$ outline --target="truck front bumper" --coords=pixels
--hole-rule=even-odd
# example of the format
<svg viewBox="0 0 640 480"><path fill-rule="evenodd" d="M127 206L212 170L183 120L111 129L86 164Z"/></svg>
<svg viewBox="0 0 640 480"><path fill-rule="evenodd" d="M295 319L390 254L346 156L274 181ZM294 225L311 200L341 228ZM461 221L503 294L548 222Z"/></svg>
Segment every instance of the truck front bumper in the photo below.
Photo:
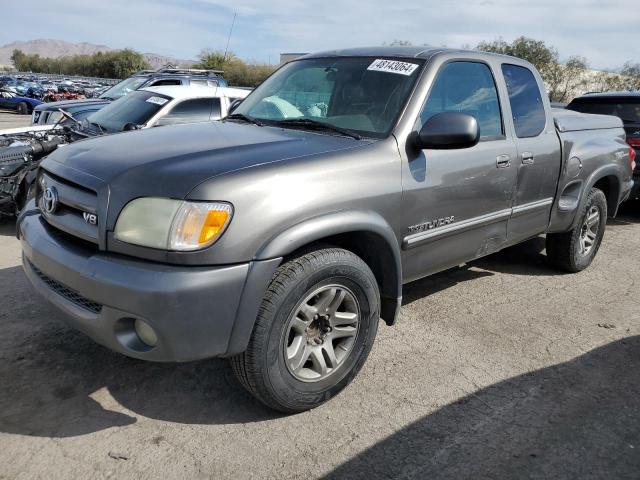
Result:
<svg viewBox="0 0 640 480"><path fill-rule="evenodd" d="M106 347L132 357L155 361L187 361L239 353L246 348L263 294L271 277L282 259L276 259L225 266L192 267L154 263L99 251L74 240L52 229L36 214L22 216L17 229L23 252L23 265L26 275L37 291L64 313L68 323ZM158 339L152 347L141 340L135 329L135 320L141 320L152 328Z"/></svg>

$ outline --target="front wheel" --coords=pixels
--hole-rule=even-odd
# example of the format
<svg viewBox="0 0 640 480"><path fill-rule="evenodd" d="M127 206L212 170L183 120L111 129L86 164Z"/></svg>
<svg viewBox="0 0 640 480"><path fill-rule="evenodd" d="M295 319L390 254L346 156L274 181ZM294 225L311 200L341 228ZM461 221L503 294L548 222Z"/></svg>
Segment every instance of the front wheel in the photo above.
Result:
<svg viewBox="0 0 640 480"><path fill-rule="evenodd" d="M314 408L330 399L349 384L365 362L376 335L379 318L379 292L375 277L365 262L351 252L336 248L327 248L308 253L283 264L275 274L265 294L247 350L231 359L232 370L244 387L261 402L274 409L288 413L298 412Z"/></svg>
<svg viewBox="0 0 640 480"><path fill-rule="evenodd" d="M607 217L607 204L605 194L600 190L594 187L590 192L583 208L579 213L579 220L576 226L569 232L553 234L548 234L546 240L547 255L551 264L563 270L574 273L584 270L591 264L600 247L605 232Z"/></svg>

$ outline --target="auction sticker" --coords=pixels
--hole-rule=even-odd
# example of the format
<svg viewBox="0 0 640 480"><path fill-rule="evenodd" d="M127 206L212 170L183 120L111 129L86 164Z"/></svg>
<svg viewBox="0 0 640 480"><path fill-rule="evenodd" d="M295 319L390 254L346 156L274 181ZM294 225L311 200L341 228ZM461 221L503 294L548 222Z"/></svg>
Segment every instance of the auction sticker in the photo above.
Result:
<svg viewBox="0 0 640 480"><path fill-rule="evenodd" d="M414 72L419 65L417 64L399 61L390 60L382 59L376 59L366 70L393 73L409 76Z"/></svg>
<svg viewBox="0 0 640 480"><path fill-rule="evenodd" d="M154 96L147 99L146 102L151 103L153 103L161 106L167 103L168 101L168 99L160 97Z"/></svg>

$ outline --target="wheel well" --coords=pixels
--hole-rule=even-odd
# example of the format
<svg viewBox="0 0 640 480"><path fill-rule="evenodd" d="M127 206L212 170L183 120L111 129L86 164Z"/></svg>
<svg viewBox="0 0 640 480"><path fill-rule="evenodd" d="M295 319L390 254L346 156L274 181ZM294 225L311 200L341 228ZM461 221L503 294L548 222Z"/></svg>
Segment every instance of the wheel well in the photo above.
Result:
<svg viewBox="0 0 640 480"><path fill-rule="evenodd" d="M328 245L343 248L359 256L371 269L376 278L381 296L381 316L389 326L394 323L398 299L401 295L399 276L401 275L392 248L384 238L376 233L364 231L357 231L334 235L317 240L293 252L289 257L295 257L302 253Z"/></svg>
<svg viewBox="0 0 640 480"><path fill-rule="evenodd" d="M617 210L620 188L617 177L613 175L609 175L598 180L592 187L599 189L604 193L607 200L607 204L608 216L615 216Z"/></svg>

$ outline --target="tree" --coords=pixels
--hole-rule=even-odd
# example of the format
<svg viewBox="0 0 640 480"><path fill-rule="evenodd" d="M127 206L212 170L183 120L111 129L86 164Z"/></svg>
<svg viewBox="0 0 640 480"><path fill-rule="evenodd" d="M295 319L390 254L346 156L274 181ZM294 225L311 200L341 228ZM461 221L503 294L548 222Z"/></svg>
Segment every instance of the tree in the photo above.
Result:
<svg viewBox="0 0 640 480"><path fill-rule="evenodd" d="M556 49L548 46L542 41L537 40L521 36L509 44L504 39L500 38L491 42L480 42L476 48L477 50L513 56L523 59L530 62L536 67L543 77L558 64L558 53Z"/></svg>
<svg viewBox="0 0 640 480"><path fill-rule="evenodd" d="M27 55L22 51L18 49L14 49L10 58L15 68L19 71L24 70L26 63Z"/></svg>
<svg viewBox="0 0 640 480"><path fill-rule="evenodd" d="M567 102L580 93L582 88L587 84L587 79L588 65L586 59L582 57L575 56L570 58L564 65L558 62L548 65L545 80L550 100L558 102Z"/></svg>
<svg viewBox="0 0 640 480"><path fill-rule="evenodd" d="M141 54L130 49L117 51L101 52L91 55L78 55L55 58L49 58L41 57L37 54L26 54L18 49L13 51L11 58L16 69L20 71L30 71L42 73L48 73L91 76L114 78L124 78L139 70L151 67Z"/></svg>
<svg viewBox="0 0 640 480"><path fill-rule="evenodd" d="M588 65L585 58L576 56L570 57L566 63L560 63L558 52L554 47L546 45L544 41L536 40L522 36L509 43L500 38L491 42L482 42L477 45L477 50L508 55L523 59L533 64L540 73L545 83L551 101L568 102L576 95L581 93L581 88L585 86L587 82L586 75L588 71Z"/></svg>
<svg viewBox="0 0 640 480"><path fill-rule="evenodd" d="M274 67L270 65L258 63L247 63L240 59L235 54L230 52L225 55L223 51L204 49L199 56L199 61L194 68L198 68L223 71L223 75L228 82L233 85L255 87L263 81L274 71Z"/></svg>
<svg viewBox="0 0 640 480"><path fill-rule="evenodd" d="M640 63L626 62L620 72L621 76L624 77L625 89L628 90L640 90Z"/></svg>

